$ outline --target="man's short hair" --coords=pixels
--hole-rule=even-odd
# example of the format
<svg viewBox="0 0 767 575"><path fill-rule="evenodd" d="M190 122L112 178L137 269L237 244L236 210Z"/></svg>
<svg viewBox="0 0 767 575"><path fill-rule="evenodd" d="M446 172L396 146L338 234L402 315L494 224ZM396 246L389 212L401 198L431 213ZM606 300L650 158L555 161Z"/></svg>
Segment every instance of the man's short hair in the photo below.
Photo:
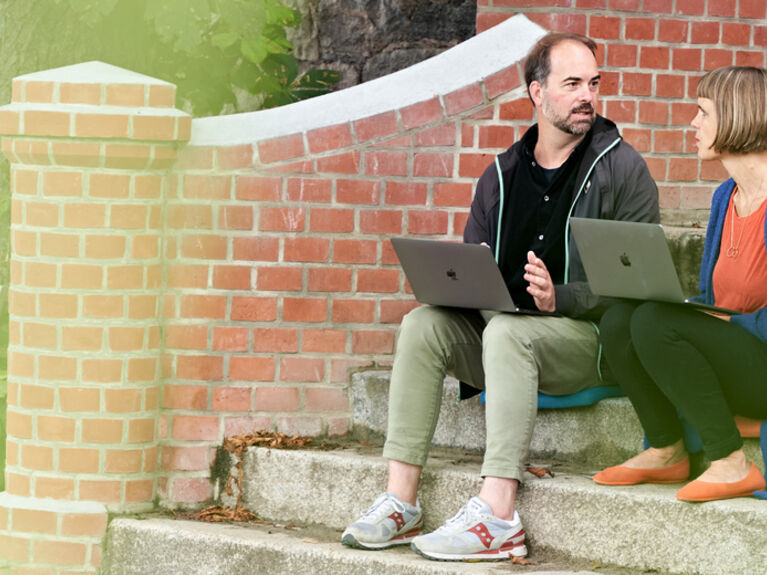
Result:
<svg viewBox="0 0 767 575"><path fill-rule="evenodd" d="M546 80L550 73L551 69L550 53L553 48L564 41L572 41L580 43L587 47L596 58L597 45L594 41L587 37L582 35L570 32L551 32L543 37L535 44L526 57L524 65L524 70L525 80L528 91L532 82L536 81L545 86Z"/></svg>
<svg viewBox="0 0 767 575"><path fill-rule="evenodd" d="M717 131L712 147L717 153L728 152L734 154L743 154L767 150L767 70L749 66L732 66L715 69L709 72L701 79L697 89L697 96L713 101L717 117Z"/></svg>

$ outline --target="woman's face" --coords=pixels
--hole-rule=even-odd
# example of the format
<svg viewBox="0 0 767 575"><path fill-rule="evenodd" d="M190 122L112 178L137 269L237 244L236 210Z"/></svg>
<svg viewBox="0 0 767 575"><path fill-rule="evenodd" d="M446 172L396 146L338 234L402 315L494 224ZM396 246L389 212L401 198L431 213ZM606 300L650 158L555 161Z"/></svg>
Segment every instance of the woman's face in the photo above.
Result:
<svg viewBox="0 0 767 575"><path fill-rule="evenodd" d="M716 136L717 128L717 117L713 101L706 98L697 98L698 110L690 125L696 129L695 136L698 157L705 160L718 158L720 154L713 149L712 146Z"/></svg>

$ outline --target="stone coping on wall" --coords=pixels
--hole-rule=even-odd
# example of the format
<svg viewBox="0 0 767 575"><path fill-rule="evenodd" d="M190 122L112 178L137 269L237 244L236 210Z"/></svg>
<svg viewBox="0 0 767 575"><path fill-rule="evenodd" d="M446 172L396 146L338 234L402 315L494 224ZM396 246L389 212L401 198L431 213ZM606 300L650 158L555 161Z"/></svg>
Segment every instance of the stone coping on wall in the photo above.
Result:
<svg viewBox="0 0 767 575"><path fill-rule="evenodd" d="M450 93L484 79L506 68L529 50L547 31L522 15L518 15L434 57L395 73L344 90L277 108L247 113L196 119L192 123L191 146L228 146L255 142L340 124L398 109Z"/></svg>
<svg viewBox="0 0 767 575"><path fill-rule="evenodd" d="M75 73L77 83L120 84L137 84L166 86L176 88L173 84L156 78L98 61L90 61L31 73L15 77L14 81L21 82L40 81L64 83L72 81Z"/></svg>

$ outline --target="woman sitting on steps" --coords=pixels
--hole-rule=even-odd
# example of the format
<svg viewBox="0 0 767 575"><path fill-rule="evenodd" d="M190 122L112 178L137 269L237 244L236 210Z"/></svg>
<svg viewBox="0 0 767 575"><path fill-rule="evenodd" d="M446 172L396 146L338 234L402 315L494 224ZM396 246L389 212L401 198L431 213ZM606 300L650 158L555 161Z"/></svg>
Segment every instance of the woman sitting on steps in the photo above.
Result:
<svg viewBox="0 0 767 575"><path fill-rule="evenodd" d="M615 304L602 318L600 328L605 354L610 367L633 404L651 447L618 466L607 468L593 477L595 482L608 485L685 482L691 472L678 413L697 431L711 465L705 472L677 492L677 499L684 501L705 501L750 495L753 491L765 489L765 480L755 465L747 460L733 414L759 419L767 418L767 257L765 215L767 208L767 70L751 67L730 67L713 70L704 76L698 87L698 112L692 122L700 160L720 160L731 177L714 192L700 273L700 295L692 299L741 312L733 316L715 315L676 305L651 302Z"/></svg>

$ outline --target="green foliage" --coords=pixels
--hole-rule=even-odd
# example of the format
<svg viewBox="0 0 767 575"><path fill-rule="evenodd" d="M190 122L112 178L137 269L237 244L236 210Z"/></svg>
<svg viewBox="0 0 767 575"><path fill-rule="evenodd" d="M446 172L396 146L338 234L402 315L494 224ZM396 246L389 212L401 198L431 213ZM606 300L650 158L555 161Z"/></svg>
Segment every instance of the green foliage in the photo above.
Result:
<svg viewBox="0 0 767 575"><path fill-rule="evenodd" d="M69 4L74 11L79 14L83 22L89 25L95 25L107 14L113 10L118 0L69 0ZM57 3L61 0L56 0Z"/></svg>
<svg viewBox="0 0 767 575"><path fill-rule="evenodd" d="M340 80L337 71L311 70L301 76L285 30L300 25L300 13L276 0L0 0L0 60L4 61L0 75L0 89L4 103L10 98L11 77L91 60L98 60L176 84L183 108L195 116L206 116L280 105L328 92ZM5 376L5 358L8 340L8 313L10 200L7 163L0 158L0 491L3 477L6 381ZM250 99L237 97L239 92L256 96Z"/></svg>
<svg viewBox="0 0 767 575"><path fill-rule="evenodd" d="M58 4L65 3L72 13L100 39L102 53L118 56L110 62L149 75L176 83L181 96L186 99L186 109L196 115L209 115L239 109L236 90L256 97L262 108L282 105L329 92L340 79L338 72L327 70L310 70L301 76L285 30L300 25L301 14L278 0L54 0Z"/></svg>

